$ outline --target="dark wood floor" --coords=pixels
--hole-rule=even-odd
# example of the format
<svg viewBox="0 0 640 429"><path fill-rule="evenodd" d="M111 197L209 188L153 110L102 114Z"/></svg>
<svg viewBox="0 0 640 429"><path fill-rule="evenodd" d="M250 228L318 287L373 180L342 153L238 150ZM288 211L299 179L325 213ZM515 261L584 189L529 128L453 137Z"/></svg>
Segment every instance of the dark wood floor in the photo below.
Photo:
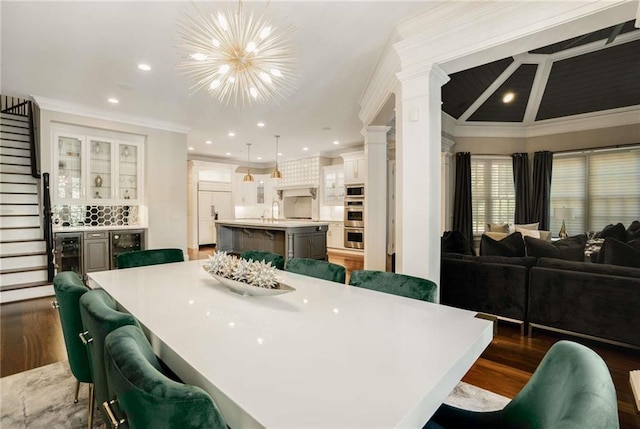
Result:
<svg viewBox="0 0 640 429"><path fill-rule="evenodd" d="M508 397L514 397L526 383L550 347L561 339L570 339L584 344L595 350L606 362L611 372L617 393L621 429L640 428L640 416L635 407L629 381L629 370L640 369L640 351L628 349L542 331L534 331L533 339L520 335L519 327L506 323L500 323L498 333L490 345L462 380L469 383ZM0 306L0 376L5 376L67 359L58 314L50 306L51 298L43 298L17 303L4 304ZM330 253L330 260L345 266L348 271L362 268L362 257L345 254ZM200 255L206 257L206 252Z"/></svg>

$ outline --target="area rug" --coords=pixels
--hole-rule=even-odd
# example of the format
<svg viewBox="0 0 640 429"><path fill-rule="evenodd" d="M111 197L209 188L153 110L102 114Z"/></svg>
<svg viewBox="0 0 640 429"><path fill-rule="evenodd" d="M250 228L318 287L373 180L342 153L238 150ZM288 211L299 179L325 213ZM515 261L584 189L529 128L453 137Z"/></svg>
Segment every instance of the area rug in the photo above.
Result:
<svg viewBox="0 0 640 429"><path fill-rule="evenodd" d="M71 373L67 362L59 362L6 377L0 378L0 427L4 429L43 428L48 429L61 428L86 429L87 416L88 388L86 384L81 386L78 403L73 403L75 380ZM503 408L510 399L460 381L446 402L457 407L479 411L489 411ZM94 427L102 427L102 419L96 409Z"/></svg>

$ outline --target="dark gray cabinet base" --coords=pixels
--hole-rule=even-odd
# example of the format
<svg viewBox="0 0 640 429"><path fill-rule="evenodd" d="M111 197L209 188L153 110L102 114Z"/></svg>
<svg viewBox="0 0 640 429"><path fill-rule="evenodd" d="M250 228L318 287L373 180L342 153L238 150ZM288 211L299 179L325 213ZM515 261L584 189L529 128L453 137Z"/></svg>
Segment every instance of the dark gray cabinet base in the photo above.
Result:
<svg viewBox="0 0 640 429"><path fill-rule="evenodd" d="M281 254L288 260L294 257L310 258L323 260L327 260L326 236L328 225L286 227L286 223L276 225L265 223L264 227L239 225L231 223L218 223L216 227L218 240L217 249L226 252L239 254L247 250L257 250Z"/></svg>

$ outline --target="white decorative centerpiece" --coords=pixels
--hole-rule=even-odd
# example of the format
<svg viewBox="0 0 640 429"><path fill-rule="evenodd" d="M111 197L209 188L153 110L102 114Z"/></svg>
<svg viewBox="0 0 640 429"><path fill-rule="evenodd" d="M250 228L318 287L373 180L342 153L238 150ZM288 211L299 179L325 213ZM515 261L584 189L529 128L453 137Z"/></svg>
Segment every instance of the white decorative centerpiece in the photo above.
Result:
<svg viewBox="0 0 640 429"><path fill-rule="evenodd" d="M215 252L203 267L211 276L235 292L245 295L275 295L294 291L295 289L289 286L280 283L277 275L276 268L272 266L270 262L247 260L230 255L225 252Z"/></svg>

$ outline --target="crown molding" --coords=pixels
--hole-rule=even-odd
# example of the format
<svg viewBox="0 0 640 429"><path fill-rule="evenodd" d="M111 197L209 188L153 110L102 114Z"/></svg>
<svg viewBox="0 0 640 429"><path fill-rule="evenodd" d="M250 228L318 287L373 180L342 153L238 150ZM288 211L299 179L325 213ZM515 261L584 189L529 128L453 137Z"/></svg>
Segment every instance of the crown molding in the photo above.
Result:
<svg viewBox="0 0 640 429"><path fill-rule="evenodd" d="M36 95L31 95L41 109L46 110L63 113L122 123L126 124L179 133L186 134L191 130L190 126L182 124L159 120L151 118L115 113L78 104Z"/></svg>
<svg viewBox="0 0 640 429"><path fill-rule="evenodd" d="M397 80L396 74L400 69L400 60L393 46L397 39L397 34L391 37L384 49L359 101L361 108L358 116L365 125L371 124L382 109L389 97L394 91Z"/></svg>
<svg viewBox="0 0 640 429"><path fill-rule="evenodd" d="M640 105L602 111L576 115L569 117L550 119L542 121L538 121L534 124L524 126L520 123L480 123L472 125L458 124L453 132L455 137L492 137L525 138L582 131L628 125L637 125L640 112Z"/></svg>

